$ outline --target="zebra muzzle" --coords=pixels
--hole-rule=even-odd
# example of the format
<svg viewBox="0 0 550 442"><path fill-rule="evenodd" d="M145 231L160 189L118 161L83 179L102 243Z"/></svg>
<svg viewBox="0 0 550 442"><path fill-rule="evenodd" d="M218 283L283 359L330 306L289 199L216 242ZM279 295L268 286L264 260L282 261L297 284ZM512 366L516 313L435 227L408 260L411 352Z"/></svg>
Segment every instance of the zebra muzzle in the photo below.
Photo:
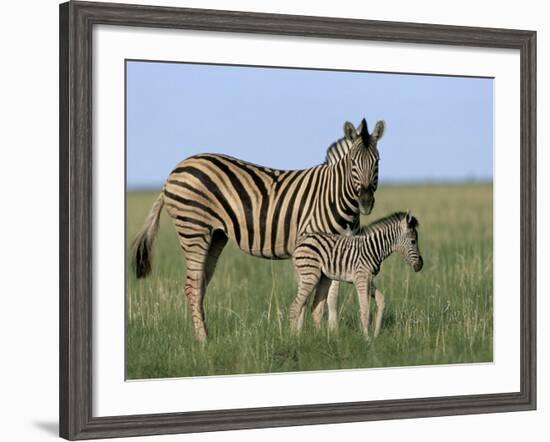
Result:
<svg viewBox="0 0 550 442"><path fill-rule="evenodd" d="M418 259L413 265L413 269L415 272L419 272L423 267L423 259L420 255Z"/></svg>
<svg viewBox="0 0 550 442"><path fill-rule="evenodd" d="M362 187L359 194L359 206L360 212L364 215L368 215L372 212L375 202L374 193L370 190Z"/></svg>

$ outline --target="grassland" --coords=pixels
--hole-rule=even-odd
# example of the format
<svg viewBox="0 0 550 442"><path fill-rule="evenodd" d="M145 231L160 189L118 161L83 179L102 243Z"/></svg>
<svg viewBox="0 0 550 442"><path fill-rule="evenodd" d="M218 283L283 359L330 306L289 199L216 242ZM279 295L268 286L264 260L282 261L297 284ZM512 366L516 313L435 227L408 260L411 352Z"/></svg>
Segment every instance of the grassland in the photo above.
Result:
<svg viewBox="0 0 550 442"><path fill-rule="evenodd" d="M288 332L288 309L296 289L291 261L271 261L247 256L230 242L224 251L206 296L205 306L209 340L205 347L194 342L190 317L183 290L185 265L171 221L163 213L160 231L154 249L153 272L146 280L138 280L127 270L127 378L132 379L251 373L479 362L492 361L493 300L492 265L492 187L489 183L488 184L381 186L377 193L376 208L365 223L397 210L411 209L420 221L419 242L425 265L421 273L415 273L396 255L384 262L376 284L386 296L386 310L381 333L378 338L365 341L360 331L357 300L353 286L342 283L339 300L339 329L337 333L329 333L326 326L316 332L308 310L303 333L297 337ZM127 238L128 248L157 194L149 192L130 192L127 199Z"/></svg>

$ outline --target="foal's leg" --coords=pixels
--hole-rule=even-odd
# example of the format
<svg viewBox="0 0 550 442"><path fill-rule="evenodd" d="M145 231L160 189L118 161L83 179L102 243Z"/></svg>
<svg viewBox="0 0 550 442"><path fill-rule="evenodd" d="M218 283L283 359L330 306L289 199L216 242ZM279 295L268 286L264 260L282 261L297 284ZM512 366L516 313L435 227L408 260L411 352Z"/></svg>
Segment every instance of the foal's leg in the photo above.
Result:
<svg viewBox="0 0 550 442"><path fill-rule="evenodd" d="M332 286L332 282L330 279L323 275L320 280L317 288L315 297L312 306L312 314L315 326L318 330L320 328L323 315L324 308L329 290Z"/></svg>
<svg viewBox="0 0 550 442"><path fill-rule="evenodd" d="M315 328L319 329L321 326L321 322L323 317L325 302L326 304L326 294L320 293L319 288L316 291L316 292L312 306L312 317L314 322Z"/></svg>
<svg viewBox="0 0 550 442"><path fill-rule="evenodd" d="M360 309L360 319L361 321L363 334L365 338L368 338L369 314L369 304L371 293L372 286L370 277L364 274L358 274L356 277L354 282L356 289L358 297Z"/></svg>
<svg viewBox="0 0 550 442"><path fill-rule="evenodd" d="M376 302L377 308L375 323L375 329L374 336L377 337L380 331L382 320L383 315L385 307L385 299L383 294L373 285L373 289L371 293L374 291L374 297Z"/></svg>
<svg viewBox="0 0 550 442"><path fill-rule="evenodd" d="M292 331L297 332L301 330L303 323L304 307L308 297L317 285L321 276L320 270L313 272L310 271L307 275L298 274L298 293L289 310L290 323Z"/></svg>

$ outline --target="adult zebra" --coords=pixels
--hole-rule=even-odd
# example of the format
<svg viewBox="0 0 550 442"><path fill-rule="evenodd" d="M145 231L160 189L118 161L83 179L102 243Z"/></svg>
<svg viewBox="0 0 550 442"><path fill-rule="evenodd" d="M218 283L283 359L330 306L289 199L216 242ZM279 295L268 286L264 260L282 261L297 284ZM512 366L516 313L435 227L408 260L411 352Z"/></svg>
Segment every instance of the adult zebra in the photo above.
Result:
<svg viewBox="0 0 550 442"><path fill-rule="evenodd" d="M302 233L315 231L338 233L348 230L358 218L360 211L368 215L373 208L378 177L378 154L377 143L383 133L384 123L379 121L370 135L364 118L357 130L349 121L344 124L344 134L351 144L349 151L338 161L331 165L325 164L308 169L288 171L263 167L222 154L198 154L185 159L172 171L146 219L144 226L136 237L133 255L135 273L138 278L147 276L151 269L151 249L158 227L161 209L165 204L175 226L187 265L185 292L191 310L195 337L202 342L207 336L203 309L204 293L213 275L217 261L229 237L244 251L255 256L271 259L287 259L291 256L298 238Z"/></svg>

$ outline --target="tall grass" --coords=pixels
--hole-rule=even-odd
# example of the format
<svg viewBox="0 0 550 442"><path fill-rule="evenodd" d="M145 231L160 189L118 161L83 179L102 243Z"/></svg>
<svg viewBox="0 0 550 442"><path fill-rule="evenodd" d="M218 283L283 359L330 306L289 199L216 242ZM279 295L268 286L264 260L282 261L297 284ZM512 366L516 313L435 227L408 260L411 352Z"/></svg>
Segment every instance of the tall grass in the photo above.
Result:
<svg viewBox="0 0 550 442"><path fill-rule="evenodd" d="M205 307L209 338L206 346L194 342L190 315L186 303L183 287L185 265L171 220L163 213L158 237L154 247L153 273L145 280L136 280L127 266L127 375L129 379L353 368L480 362L492 361L493 300L492 265L492 186L488 184L380 186L374 213L362 222L368 222L394 211L410 209L420 220L419 241L425 264L421 273L415 273L397 256L392 256L384 262L376 283L386 297L386 311L379 338L365 341L361 335L357 300L353 286L342 283L339 300L339 331L330 334L325 325L319 332L314 329L308 312L302 334L294 337L288 328L288 308L297 291L291 261L271 261L247 256L230 242L224 251L206 295ZM157 193L130 192L127 199L127 237L128 249Z"/></svg>

